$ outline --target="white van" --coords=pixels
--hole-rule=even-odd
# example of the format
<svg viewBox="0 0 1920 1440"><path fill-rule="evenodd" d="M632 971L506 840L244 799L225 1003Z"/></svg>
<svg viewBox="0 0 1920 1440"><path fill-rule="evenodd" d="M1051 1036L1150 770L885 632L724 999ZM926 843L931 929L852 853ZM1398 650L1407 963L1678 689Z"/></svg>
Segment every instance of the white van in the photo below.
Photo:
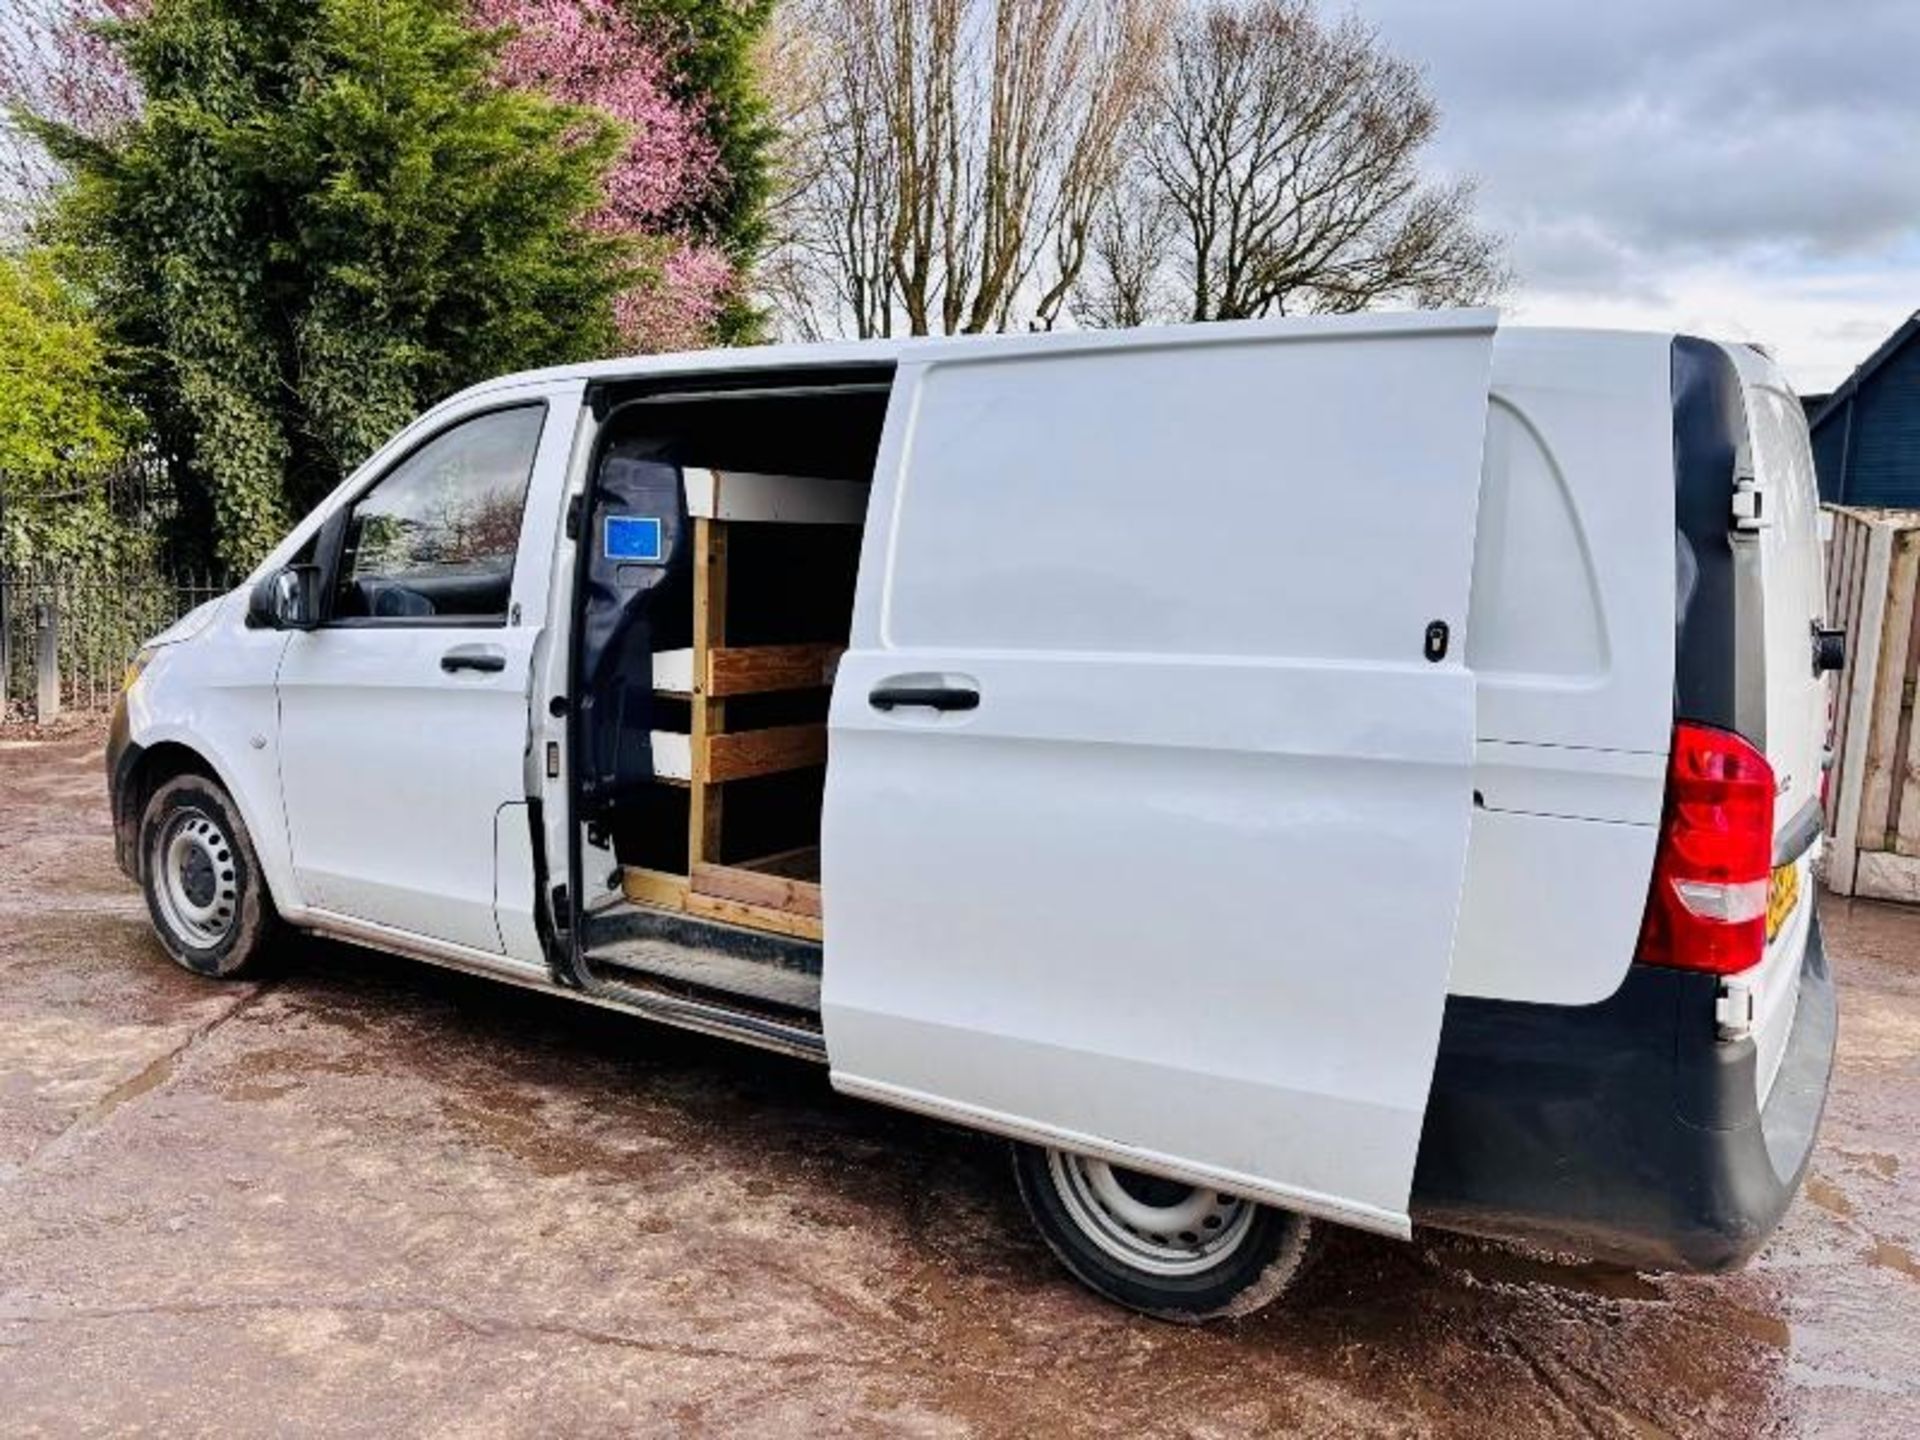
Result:
<svg viewBox="0 0 1920 1440"><path fill-rule="evenodd" d="M1763 354L1681 336L1508 330L1488 311L1229 324L1139 332L898 341L638 358L508 377L459 394L407 427L290 534L242 589L195 612L140 651L107 754L120 852L171 955L201 974L239 974L286 924L823 1062L839 1090L1011 1138L1020 1193L1068 1270L1118 1302L1179 1319L1246 1312L1286 1287L1317 1219L1405 1237L1414 1221L1654 1267L1737 1266L1774 1227L1803 1175L1827 1086L1836 1016L1807 874L1819 834L1828 671L1845 638L1824 628L1814 480L1799 403Z"/></svg>

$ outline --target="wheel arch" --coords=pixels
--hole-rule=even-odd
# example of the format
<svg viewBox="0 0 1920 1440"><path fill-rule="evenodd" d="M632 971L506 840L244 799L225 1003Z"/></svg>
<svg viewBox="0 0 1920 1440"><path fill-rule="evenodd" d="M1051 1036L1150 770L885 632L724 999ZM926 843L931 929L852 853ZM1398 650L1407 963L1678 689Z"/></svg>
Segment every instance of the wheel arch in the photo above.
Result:
<svg viewBox="0 0 1920 1440"><path fill-rule="evenodd" d="M112 786L114 825L129 875L144 883L144 861L138 841L139 828L148 803L161 787L182 776L195 775L217 784L236 808L251 837L262 876L276 908L284 917L292 907L285 870L280 861L285 852L284 828L268 828L242 788L204 748L177 737L168 736L130 747Z"/></svg>

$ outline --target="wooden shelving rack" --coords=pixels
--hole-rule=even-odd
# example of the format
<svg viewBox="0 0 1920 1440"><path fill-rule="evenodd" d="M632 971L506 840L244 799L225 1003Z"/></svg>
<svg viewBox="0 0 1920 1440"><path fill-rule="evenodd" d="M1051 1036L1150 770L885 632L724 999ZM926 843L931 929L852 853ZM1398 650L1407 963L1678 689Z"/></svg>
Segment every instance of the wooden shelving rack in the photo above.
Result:
<svg viewBox="0 0 1920 1440"><path fill-rule="evenodd" d="M741 696L830 687L843 645L826 643L735 647L728 646L729 528L732 523L859 524L864 518L866 487L841 481L690 470L685 483L693 536L693 628L691 649L657 653L653 675L656 693L689 702L689 730L652 733L655 780L688 787L688 869L685 875L628 866L624 873L624 894L633 902L751 928L818 941L822 934L817 845L728 864L722 860L721 841L726 783L823 764L828 751L825 722L733 731L728 724L728 701Z"/></svg>

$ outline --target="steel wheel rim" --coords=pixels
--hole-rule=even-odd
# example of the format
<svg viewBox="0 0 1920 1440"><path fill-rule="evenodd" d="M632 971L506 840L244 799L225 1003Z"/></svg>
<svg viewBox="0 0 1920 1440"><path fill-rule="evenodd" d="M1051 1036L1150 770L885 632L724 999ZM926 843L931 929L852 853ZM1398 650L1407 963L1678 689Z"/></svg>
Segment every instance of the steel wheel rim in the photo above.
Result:
<svg viewBox="0 0 1920 1440"><path fill-rule="evenodd" d="M212 949L227 937L237 920L239 905L238 871L232 843L218 823L203 811L183 810L168 821L156 847L155 893L169 927L179 939L194 949Z"/></svg>
<svg viewBox="0 0 1920 1440"><path fill-rule="evenodd" d="M1048 1159L1053 1185L1078 1229L1108 1256L1132 1268L1167 1278L1191 1277L1211 1269L1245 1245L1257 1208L1246 1200L1201 1187L1188 1187L1163 1202L1135 1193L1146 1177L1114 1168L1103 1161L1051 1149ZM1136 1182L1135 1190L1129 1190L1122 1177Z"/></svg>

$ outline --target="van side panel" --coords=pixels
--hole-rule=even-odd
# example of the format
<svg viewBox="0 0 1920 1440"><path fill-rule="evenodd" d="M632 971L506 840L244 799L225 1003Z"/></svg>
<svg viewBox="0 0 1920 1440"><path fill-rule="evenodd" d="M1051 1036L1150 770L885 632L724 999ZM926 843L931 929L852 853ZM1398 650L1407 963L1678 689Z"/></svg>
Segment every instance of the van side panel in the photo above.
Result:
<svg viewBox="0 0 1920 1440"><path fill-rule="evenodd" d="M1462 659L1494 317L1465 313L1169 331L1127 348L1105 344L902 368L869 510L853 636L834 685L823 840L824 1029L837 1088L1391 1233L1405 1233L1405 1206L1444 997L1471 811L1474 685ZM945 709L880 700L896 688L965 700Z"/></svg>
<svg viewBox="0 0 1920 1440"><path fill-rule="evenodd" d="M1496 342L1476 544L1468 653L1477 695L1476 802L1450 993L1546 1004L1588 1004L1618 988L1630 961L1657 839L1672 718L1674 619L1673 466L1667 341L1655 336L1502 331Z"/></svg>
<svg viewBox="0 0 1920 1440"><path fill-rule="evenodd" d="M1660 336L1503 330L1497 339L1474 567L1469 662L1476 674L1480 739L1571 749L1665 754L1670 742L1674 664L1674 481L1668 341Z"/></svg>

